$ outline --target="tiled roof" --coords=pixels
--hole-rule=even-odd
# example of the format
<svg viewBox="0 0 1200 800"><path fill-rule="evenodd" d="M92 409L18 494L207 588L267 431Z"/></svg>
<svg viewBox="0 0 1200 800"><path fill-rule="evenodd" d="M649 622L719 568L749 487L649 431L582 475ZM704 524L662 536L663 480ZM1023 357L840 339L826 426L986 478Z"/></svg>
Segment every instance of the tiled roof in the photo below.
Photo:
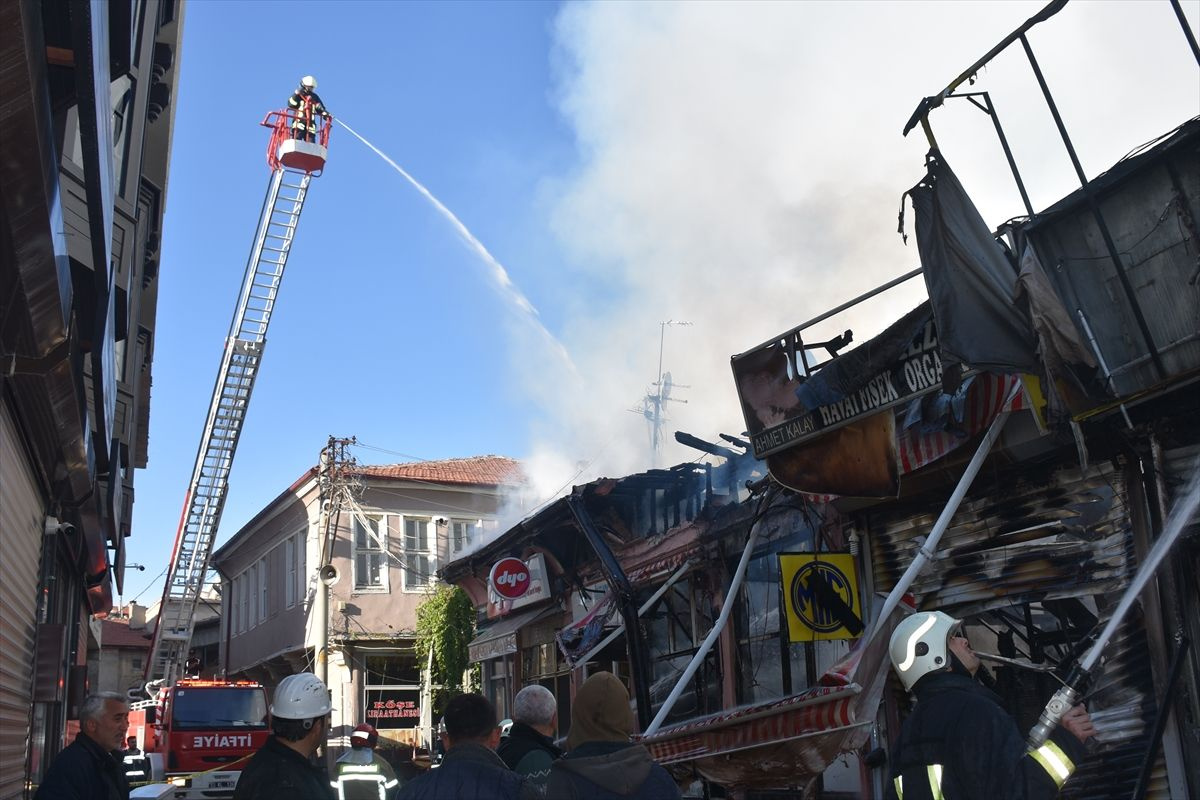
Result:
<svg viewBox="0 0 1200 800"><path fill-rule="evenodd" d="M503 456L487 455L473 457L386 465L362 466L356 471L364 477L389 478L424 481L445 484L478 485L486 486L517 485L524 481L524 474L518 461Z"/></svg>
<svg viewBox="0 0 1200 800"><path fill-rule="evenodd" d="M149 650L151 642L146 636L153 631L149 628L138 630L131 630L127 621L107 620L101 620L101 647L116 647L137 648Z"/></svg>

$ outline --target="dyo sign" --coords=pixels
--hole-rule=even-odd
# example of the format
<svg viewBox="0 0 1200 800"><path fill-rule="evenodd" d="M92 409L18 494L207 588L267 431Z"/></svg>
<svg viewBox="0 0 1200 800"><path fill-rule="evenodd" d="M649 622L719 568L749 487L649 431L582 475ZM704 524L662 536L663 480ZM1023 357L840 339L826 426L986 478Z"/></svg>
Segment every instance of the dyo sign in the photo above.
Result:
<svg viewBox="0 0 1200 800"><path fill-rule="evenodd" d="M489 579L493 591L502 598L510 600L515 600L524 596L529 589L531 584L530 569L523 560L510 557L499 560L492 568Z"/></svg>

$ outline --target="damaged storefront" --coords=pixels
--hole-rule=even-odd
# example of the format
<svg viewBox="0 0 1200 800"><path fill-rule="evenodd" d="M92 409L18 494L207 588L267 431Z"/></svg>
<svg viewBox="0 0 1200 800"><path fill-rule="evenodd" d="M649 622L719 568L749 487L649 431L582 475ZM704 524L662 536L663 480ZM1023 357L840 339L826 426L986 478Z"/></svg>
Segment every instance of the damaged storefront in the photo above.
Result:
<svg viewBox="0 0 1200 800"><path fill-rule="evenodd" d="M767 465L772 480L806 497L830 500L861 547L860 580L873 598L871 618L891 609L897 592L908 593L918 609L939 609L964 620L975 649L997 656L984 678L1026 732L1072 667L1089 651L1162 532L1165 520L1196 469L1200 310L1194 213L1200 199L1200 120L1192 120L1041 214L990 232L940 152L930 151L927 176L909 192L922 268L889 284L923 275L931 299L864 344L841 354L850 331L824 342L825 314L732 359L753 452ZM1194 522L1107 642L1084 698L1098 731L1093 749L1061 791L1064 798L1194 797L1197 784L1195 618L1200 611L1194 586L1197 540ZM861 796L883 796L887 751L910 708L909 698L880 661L887 682L870 742L843 741L866 757ZM734 716L735 733L719 737L703 723L689 744L656 751L666 760L741 748L740 733L752 727ZM759 786L751 760L732 770L732 757L710 775L727 786ZM828 351L831 357L815 365L812 351Z"/></svg>

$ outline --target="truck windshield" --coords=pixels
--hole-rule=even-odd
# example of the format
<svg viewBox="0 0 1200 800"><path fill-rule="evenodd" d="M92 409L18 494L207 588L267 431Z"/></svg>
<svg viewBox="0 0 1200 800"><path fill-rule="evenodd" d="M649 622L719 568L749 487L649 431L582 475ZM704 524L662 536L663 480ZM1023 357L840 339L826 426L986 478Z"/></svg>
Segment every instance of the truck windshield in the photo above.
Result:
<svg viewBox="0 0 1200 800"><path fill-rule="evenodd" d="M259 687L205 687L201 688L179 688L174 692L172 702L172 728L179 730L220 729L231 728L267 728L267 710L264 690Z"/></svg>

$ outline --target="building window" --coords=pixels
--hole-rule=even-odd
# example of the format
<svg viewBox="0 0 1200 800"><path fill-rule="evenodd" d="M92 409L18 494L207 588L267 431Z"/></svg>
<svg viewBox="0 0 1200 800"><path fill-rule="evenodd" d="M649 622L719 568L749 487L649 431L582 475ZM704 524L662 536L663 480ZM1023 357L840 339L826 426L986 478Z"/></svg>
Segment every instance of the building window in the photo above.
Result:
<svg viewBox="0 0 1200 800"><path fill-rule="evenodd" d="M258 581L257 577L258 573L257 564L250 566L247 572L247 594L249 598L249 602L247 614L247 630L257 625L258 617L258 593L257 589Z"/></svg>
<svg viewBox="0 0 1200 800"><path fill-rule="evenodd" d="M434 561L431 549L430 518L404 517L404 545L403 586L406 591L422 591L429 585L434 567Z"/></svg>
<svg viewBox="0 0 1200 800"><path fill-rule="evenodd" d="M387 515L356 515L353 520L354 536L354 587L356 591L388 591L387 551Z"/></svg>
<svg viewBox="0 0 1200 800"><path fill-rule="evenodd" d="M259 561L258 568L259 622L263 622L267 619L268 613L268 579L267 559L265 556Z"/></svg>
<svg viewBox="0 0 1200 800"><path fill-rule="evenodd" d="M483 670L483 693L492 703L496 710L498 718L505 718L509 716L509 701L511 694L510 678L513 665L513 656L509 655L482 662Z"/></svg>
<svg viewBox="0 0 1200 800"><path fill-rule="evenodd" d="M453 554L459 554L469 550L480 541L482 520L468 520L456 519L451 521L451 549Z"/></svg>
<svg viewBox="0 0 1200 800"><path fill-rule="evenodd" d="M297 544L296 549L296 578L297 582L296 587L297 597L303 602L307 603L307 588L308 584L307 565L307 529L296 535Z"/></svg>
<svg viewBox="0 0 1200 800"><path fill-rule="evenodd" d="M141 669L143 665L141 657L133 657L131 660L131 667L134 669Z"/></svg>
<svg viewBox="0 0 1200 800"><path fill-rule="evenodd" d="M235 636L241 633L240 620L241 603L240 600L241 578L239 577L230 582L229 597L230 606L228 619L229 623L230 634Z"/></svg>
<svg viewBox="0 0 1200 800"><path fill-rule="evenodd" d="M288 576L285 582L285 607L289 609L295 606L297 591L297 585L296 537L288 537L285 541L285 562Z"/></svg>
<svg viewBox="0 0 1200 800"><path fill-rule="evenodd" d="M684 578L675 582L655 604L642 615L645 627L652 675L650 697L653 713L657 713L691 660L699 644L707 635L713 624L712 598L699 588L692 578ZM721 686L718 654L711 650L691 680L690 686L680 697L666 718L668 722L699 716L719 709L721 705ZM642 594L650 595L650 586Z"/></svg>

